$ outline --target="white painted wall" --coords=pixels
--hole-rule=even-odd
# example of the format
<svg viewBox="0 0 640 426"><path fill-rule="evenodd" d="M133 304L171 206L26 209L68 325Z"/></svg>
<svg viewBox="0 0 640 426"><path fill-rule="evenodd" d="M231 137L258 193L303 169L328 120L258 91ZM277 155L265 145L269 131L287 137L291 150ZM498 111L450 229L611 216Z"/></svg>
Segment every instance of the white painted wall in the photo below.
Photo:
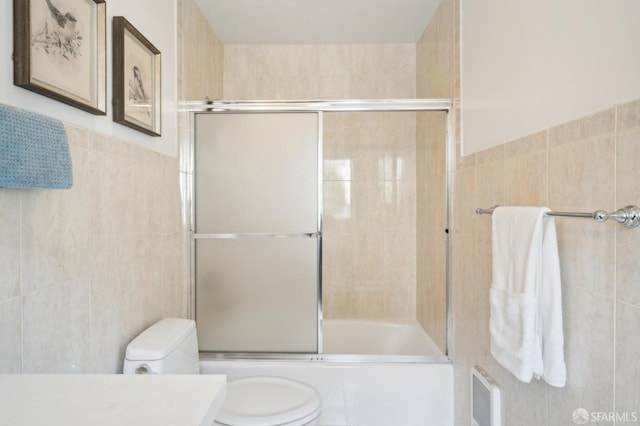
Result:
<svg viewBox="0 0 640 426"><path fill-rule="evenodd" d="M4 0L0 2L0 25L4 30L4 35L0 40L0 57L5 59L0 63L0 102L41 113L80 126L132 142L169 155L177 155L177 31L176 24L177 9L176 0L107 0L107 116L97 116L19 87L13 85L13 63L11 59L13 47L13 14L12 1ZM124 16L161 52L162 66L162 137L152 137L113 122L111 101L112 97L112 16Z"/></svg>
<svg viewBox="0 0 640 426"><path fill-rule="evenodd" d="M640 97L640 0L483 0L461 0L461 52L463 153L473 153L603 109L619 103Z"/></svg>

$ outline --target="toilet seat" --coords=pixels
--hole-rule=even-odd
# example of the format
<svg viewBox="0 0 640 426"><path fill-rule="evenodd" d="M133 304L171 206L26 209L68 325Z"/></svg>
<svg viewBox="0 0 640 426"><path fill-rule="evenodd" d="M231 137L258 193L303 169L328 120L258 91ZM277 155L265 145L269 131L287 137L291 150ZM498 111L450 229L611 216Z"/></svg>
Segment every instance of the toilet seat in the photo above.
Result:
<svg viewBox="0 0 640 426"><path fill-rule="evenodd" d="M232 380L227 383L227 395L222 407L216 418L216 423L229 426L300 426L305 425L319 416L321 408L318 392L312 387L303 383L293 380L279 377L262 377L258 376Z"/></svg>

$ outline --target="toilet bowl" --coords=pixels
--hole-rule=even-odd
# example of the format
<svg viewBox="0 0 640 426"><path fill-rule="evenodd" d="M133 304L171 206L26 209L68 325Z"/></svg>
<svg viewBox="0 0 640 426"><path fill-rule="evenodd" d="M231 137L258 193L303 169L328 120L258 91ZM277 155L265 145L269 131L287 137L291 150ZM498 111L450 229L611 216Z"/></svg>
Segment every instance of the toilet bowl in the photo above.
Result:
<svg viewBox="0 0 640 426"><path fill-rule="evenodd" d="M224 403L213 425L235 426L240 425L283 425L292 426L317 425L320 413L320 398L316 390L307 384L279 377L248 377L229 381L227 385L227 395Z"/></svg>
<svg viewBox="0 0 640 426"><path fill-rule="evenodd" d="M321 410L320 396L314 388L302 382L280 377L259 376L228 380L226 397L213 425L236 426L314 426L318 424ZM188 319L168 318L162 320L145 330L127 346L123 370L123 374L199 374L199 360L195 322Z"/></svg>

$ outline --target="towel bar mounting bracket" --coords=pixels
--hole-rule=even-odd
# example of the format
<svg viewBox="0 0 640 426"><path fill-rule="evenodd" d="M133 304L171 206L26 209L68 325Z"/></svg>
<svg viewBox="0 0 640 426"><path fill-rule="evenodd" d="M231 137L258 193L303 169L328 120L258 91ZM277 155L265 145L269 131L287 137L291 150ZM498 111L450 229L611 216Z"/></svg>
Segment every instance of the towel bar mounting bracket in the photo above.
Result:
<svg viewBox="0 0 640 426"><path fill-rule="evenodd" d="M614 220L619 223L623 224L627 227L634 228L640 225L640 208L634 205L630 205L616 211L612 213L608 213L604 211L599 210L594 213L594 220L601 222L605 221L610 218Z"/></svg>

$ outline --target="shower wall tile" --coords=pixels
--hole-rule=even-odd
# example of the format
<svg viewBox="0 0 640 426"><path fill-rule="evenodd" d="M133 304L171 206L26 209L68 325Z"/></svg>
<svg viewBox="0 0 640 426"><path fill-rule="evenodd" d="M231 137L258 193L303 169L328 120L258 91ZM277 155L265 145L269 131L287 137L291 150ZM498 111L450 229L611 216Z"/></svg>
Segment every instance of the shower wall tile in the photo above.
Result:
<svg viewBox="0 0 640 426"><path fill-rule="evenodd" d="M495 150L478 153L457 170L454 221L453 297L456 412L456 418L467 418L469 391L468 369L475 363L485 367L502 388L506 424L519 423L542 425L573 424L572 415L577 408L584 408L591 412L635 412L637 369L632 361L638 325L636 316L638 301L636 265L631 254L636 251L634 231L611 222L599 224L585 220L556 218L563 289L565 356L568 374L567 385L563 388L555 388L535 380L529 384L519 383L490 356L487 326L489 320L488 289L491 278L490 218L472 213L476 206L486 207L493 202L508 205L547 205L556 211L592 211L600 208L610 210L635 202L639 195L636 186L624 179L640 160L638 128L634 122L636 101L505 144L505 154L502 160ZM526 406L526 419L509 417L514 413L522 413ZM615 133L612 125L617 122L623 129Z"/></svg>
<svg viewBox="0 0 640 426"><path fill-rule="evenodd" d="M420 98L449 98L460 99L455 87L459 80L459 50L457 46L457 36L459 26L458 11L458 1L442 1L416 45L417 55L417 90Z"/></svg>
<svg viewBox="0 0 640 426"><path fill-rule="evenodd" d="M174 172L179 169L179 159L172 157L162 157L159 162L162 168L162 177L161 184L163 188L167 188L167 191L160 192L160 211L165 212L160 217L160 234L164 236L169 235L178 237L182 234L178 231L182 228L183 222L181 208L180 183L180 176Z"/></svg>
<svg viewBox="0 0 640 426"><path fill-rule="evenodd" d="M133 262L132 267L133 281L137 284L132 295L136 305L136 310L132 318L134 322L134 328L138 333L148 327L162 318L164 299L159 300L153 296L155 291L160 290L163 294L167 292L163 283L163 267L158 263L164 259L156 254L147 256L140 256ZM177 262L180 258L174 257L174 262Z"/></svg>
<svg viewBox="0 0 640 426"><path fill-rule="evenodd" d="M122 181L129 181L128 194L121 200L125 203L127 199L135 200L135 203L128 203L122 206L128 217L127 222L123 225L129 227L129 234L135 243L134 249L141 255L146 256L151 255L157 252L162 229L163 215L157 214L162 207L162 194L154 192L149 190L155 182L163 182L162 166L161 159L155 155L145 155L139 150L135 150L130 154L137 167L130 169L126 176L121 176ZM177 190L171 186L171 190ZM172 212L166 212L169 216ZM108 179L109 183L114 180Z"/></svg>
<svg viewBox="0 0 640 426"><path fill-rule="evenodd" d="M558 211L592 211L598 209L613 209L637 202L640 197L633 175L640 158L640 101L636 100L504 144L504 157L496 150L465 155L461 152L459 124L456 120L456 159L453 240L452 288L455 426L469 425L470 419L470 368L477 363L488 370L502 390L504 425L525 424L545 426L574 423L572 416L575 409L622 413L638 412L637 334L640 328L639 317L640 296L638 268L633 253L637 253L637 232L612 223L598 224L587 221L556 218L562 272L565 345L568 379L566 388L555 388L535 379L529 384L520 383L490 356L487 327L489 319L488 298L491 266L489 217L475 215L474 209L500 203L508 205L546 205ZM416 46L417 97L457 97L460 92L459 65L459 1L444 0ZM417 164L427 148L419 146L426 132L418 120ZM422 262L418 261L418 295L426 294L419 283ZM437 68L436 64L453 64L452 72ZM418 212L417 233L426 229ZM418 256L427 250L418 239ZM417 172L418 192L424 176ZM418 195L418 210L422 199Z"/></svg>
<svg viewBox="0 0 640 426"><path fill-rule="evenodd" d="M163 308L161 317L165 318L167 317L188 318L191 298L188 285L190 275L188 258L187 256L188 246L181 244L177 244L178 249L178 263L175 262L176 254L175 245L170 244L164 248L164 269L162 273L165 292L168 296L163 299Z"/></svg>
<svg viewBox="0 0 640 426"><path fill-rule="evenodd" d="M331 181L327 180L323 182L323 216L324 226L333 230L333 234L350 234L354 232L353 223L355 220L355 210L353 204L353 198L351 190L352 185L352 181Z"/></svg>
<svg viewBox="0 0 640 426"><path fill-rule="evenodd" d="M21 191L22 204L23 272L21 305L24 319L22 326L22 372L79 372L112 373L121 372L125 345L142 329L161 318L163 306L172 307L170 313L185 315L186 298L176 298L176 288L187 290L186 278L175 272L185 263L181 226L178 180L178 161L119 140L70 126L68 130L74 166L74 187L68 191ZM159 271L154 275L140 271ZM176 303L182 304L182 309L174 308Z"/></svg>
<svg viewBox="0 0 640 426"><path fill-rule="evenodd" d="M617 131L620 132L636 129L640 127L640 101L635 101L631 102L618 106L617 113Z"/></svg>
<svg viewBox="0 0 640 426"><path fill-rule="evenodd" d="M388 315L406 320L415 318L415 300L403 295L415 290L415 181L416 177L415 158L416 119L414 113L325 113L324 118L324 197L323 310L326 318L384 318ZM415 48L411 45L375 46L371 45L252 46L230 45L224 47L224 98L231 99L377 98L415 97ZM387 289L397 290L403 297L389 297ZM400 278L403 283L392 286L386 283ZM386 300L394 306L385 310Z"/></svg>
<svg viewBox="0 0 640 426"><path fill-rule="evenodd" d="M504 161L505 153L505 149L504 145L501 145L476 153L476 165L481 166L481 165L495 163Z"/></svg>
<svg viewBox="0 0 640 426"><path fill-rule="evenodd" d="M61 283L85 279L88 273L89 229L89 191L86 180L79 176L74 182L74 188L70 191L54 191L26 190L21 192L22 262L22 294L26 295ZM76 146L70 146L75 159L79 165L79 172L83 169L82 165L86 159L86 151L81 154Z"/></svg>
<svg viewBox="0 0 640 426"><path fill-rule="evenodd" d="M325 147L324 220L325 241L323 265L324 307L325 317L378 318L406 320L415 318L415 295L410 298L405 295L415 293L415 129L415 118L415 114L379 113L357 114L326 114L324 142Z"/></svg>
<svg viewBox="0 0 640 426"><path fill-rule="evenodd" d="M416 317L416 305L415 301L416 297L415 280L401 281L392 280L388 282L384 291L384 311L383 318L396 318L408 320Z"/></svg>
<svg viewBox="0 0 640 426"><path fill-rule="evenodd" d="M23 297L23 373L90 373L90 287L88 282L71 282L41 290Z"/></svg>
<svg viewBox="0 0 640 426"><path fill-rule="evenodd" d="M20 373L22 369L22 309L20 296L12 299L0 301L0 361L0 374L15 373Z"/></svg>
<svg viewBox="0 0 640 426"><path fill-rule="evenodd" d="M467 426L471 424L471 419L470 415L471 411L470 404L471 403L469 391L470 387L470 370L474 364L470 364L470 361L466 357L456 356L454 363L454 426Z"/></svg>
<svg viewBox="0 0 640 426"><path fill-rule="evenodd" d="M560 145L593 138L604 137L611 135L615 132L615 120L616 110L613 108L549 129L549 148L551 149Z"/></svg>
<svg viewBox="0 0 640 426"><path fill-rule="evenodd" d="M107 273L96 272L91 281L91 361L91 372L95 374L121 372L123 365L123 355L128 342L127 339L134 334L134 322L130 315L137 310L137 301L134 295L135 284L132 276L130 262L118 267L114 267Z"/></svg>
<svg viewBox="0 0 640 426"><path fill-rule="evenodd" d="M505 176L509 176L509 179L505 179L504 186L504 201L505 205L521 206L546 206L548 203L548 185L547 155L546 151L534 151L528 154L511 156L504 166L505 170Z"/></svg>
<svg viewBox="0 0 640 426"><path fill-rule="evenodd" d="M593 211L597 209L613 210L615 205L615 146L613 137L587 139L582 142L563 145L549 150L549 206L558 211ZM562 277L564 282L602 293L612 297L615 290L614 274L615 258L611 256L602 256L602 253L612 253L615 248L615 223L607 223L599 225L594 223L557 219L558 242L562 255ZM583 268L587 265L594 265L594 269ZM581 247L574 251L573 247Z"/></svg>
<svg viewBox="0 0 640 426"><path fill-rule="evenodd" d="M74 184L70 190L23 190L0 188L0 372L7 373L117 373L121 372L125 345L142 329L164 316L186 316L188 286L184 213L180 209L180 170L182 166L178 160L78 126L66 124L66 129L73 164ZM193 0L179 0L180 76L180 99L222 98L222 48ZM181 138L188 138L188 126L181 125Z"/></svg>
<svg viewBox="0 0 640 426"><path fill-rule="evenodd" d="M457 142L455 152L456 150L456 169L461 169L475 166L476 162L476 153L468 155L462 155L462 147L460 143Z"/></svg>
<svg viewBox="0 0 640 426"><path fill-rule="evenodd" d="M489 315L488 304L476 304L472 301L489 300L489 290L491 282L492 265L491 258L491 217L484 215L480 216L475 214L475 207L465 212L469 216L475 216L475 225L472 232L475 241L472 271L473 275L473 285L468 296L473 306L466 306L469 310L467 315L472 326L470 327L471 339L467 344L472 347L475 354L487 353L489 349L489 338L488 319ZM497 204L504 204L504 183L506 179L503 160L476 166L476 206L489 206Z"/></svg>
<svg viewBox="0 0 640 426"><path fill-rule="evenodd" d="M20 226L20 190L2 189L0 193L0 230L0 284L0 303L20 295L20 255L21 249Z"/></svg>
<svg viewBox="0 0 640 426"><path fill-rule="evenodd" d="M548 131L543 131L506 143L505 146L505 157L507 158L541 152L546 152L548 145Z"/></svg>
<svg viewBox="0 0 640 426"><path fill-rule="evenodd" d="M611 136L592 139L583 142L560 146L559 148L551 148L549 152L549 202L555 209L568 211L575 210L613 209L615 202L615 193L611 191L614 181L615 148L613 133Z"/></svg>
<svg viewBox="0 0 640 426"><path fill-rule="evenodd" d="M350 76L352 67L351 62L355 46L346 44L339 45L317 45L317 60L316 65L318 74L322 76L337 77Z"/></svg>
<svg viewBox="0 0 640 426"><path fill-rule="evenodd" d="M547 402L549 389L547 385L539 381L533 381L530 383L523 383L519 381L506 370L494 362L484 362L483 367L487 372L502 388L516 389L516 392L501 393L503 407L510 407L502 412L503 416L502 425L537 426L548 424L548 417Z"/></svg>
<svg viewBox="0 0 640 426"><path fill-rule="evenodd" d="M92 213L89 219L89 244L94 270L107 271L111 265L130 260L133 255L134 247L132 243L134 203L140 202L133 197L133 171L131 153L131 148L122 143L100 135L93 135L90 141L89 168L92 172L88 180L89 189L87 198L90 205Z"/></svg>
<svg viewBox="0 0 640 426"><path fill-rule="evenodd" d="M566 424L572 421L572 413L578 408L583 407L589 411L611 412L614 408L613 392L614 388L614 301L601 295L587 291L569 284L563 284L563 314L565 333L565 359L567 367L567 385L563 388L549 387L549 425Z"/></svg>
<svg viewBox="0 0 640 426"><path fill-rule="evenodd" d="M640 371L638 367L638 353L640 353L640 346L637 338L632 338L637 335L640 328L640 306L618 301L616 307L615 378L615 411L619 413L636 413L636 421L640 416L638 405L640 398Z"/></svg>
<svg viewBox="0 0 640 426"><path fill-rule="evenodd" d="M402 98L415 98L415 46L410 44L401 45L224 45L224 99L279 99Z"/></svg>
<svg viewBox="0 0 640 426"><path fill-rule="evenodd" d="M471 317L474 310L482 305L475 306L476 287L478 283L475 277L475 268L487 261L483 258L478 257L476 247L478 241L473 237L476 225L480 219L477 215L471 213L476 205L476 170L472 168L467 168L456 171L455 180L457 189L454 198L454 227L452 231L453 247L453 276L450 282L455 283L451 289L454 318L457 324L453 334L453 352L455 357L478 355L474 340L475 332L478 326L477 319Z"/></svg>
<svg viewBox="0 0 640 426"><path fill-rule="evenodd" d="M444 204L446 184L446 155L445 151L446 129L446 115L442 113L417 113L416 132L416 283L416 318L444 353L446 346L446 325L447 321L446 304L446 208Z"/></svg>
<svg viewBox="0 0 640 426"><path fill-rule="evenodd" d="M194 0L178 0L178 51L180 56L178 62L178 76L181 81L178 85L179 99L188 101L203 100L207 97L211 100L222 98L223 75L222 71L223 61L223 46L210 26Z"/></svg>
<svg viewBox="0 0 640 426"><path fill-rule="evenodd" d="M635 179L630 177L635 175L640 157L640 130L638 130L640 119L636 121L630 119L629 116L636 117L621 107L618 111L624 111L627 116L624 127L636 129L618 134L617 145L616 178L617 190L616 194L618 204L616 208L623 207L629 204L638 204L640 199L640 189ZM636 234L637 229L630 229L619 227L616 230L616 296L622 300L633 304L640 305L640 270L637 266L637 254L640 247L640 241ZM634 106L640 105L637 101Z"/></svg>
<svg viewBox="0 0 640 426"><path fill-rule="evenodd" d="M180 214L178 178L178 160L75 126L66 126L74 170L74 186L69 190L0 190L1 234L10 245L0 247L0 262L7 277L0 280L0 314L2 321L0 332L1 371L32 373L121 373L125 345L142 329L162 316L163 306L174 315L186 315L186 297L177 298L176 294L186 292L187 279L176 272L185 263ZM159 271L156 277L135 273L144 258L146 271Z"/></svg>
<svg viewBox="0 0 640 426"><path fill-rule="evenodd" d="M354 271L353 262L350 253L355 253L355 238L352 234L334 233L323 235L323 294L330 292L335 292L354 282ZM331 307L331 303L326 303L324 307Z"/></svg>

